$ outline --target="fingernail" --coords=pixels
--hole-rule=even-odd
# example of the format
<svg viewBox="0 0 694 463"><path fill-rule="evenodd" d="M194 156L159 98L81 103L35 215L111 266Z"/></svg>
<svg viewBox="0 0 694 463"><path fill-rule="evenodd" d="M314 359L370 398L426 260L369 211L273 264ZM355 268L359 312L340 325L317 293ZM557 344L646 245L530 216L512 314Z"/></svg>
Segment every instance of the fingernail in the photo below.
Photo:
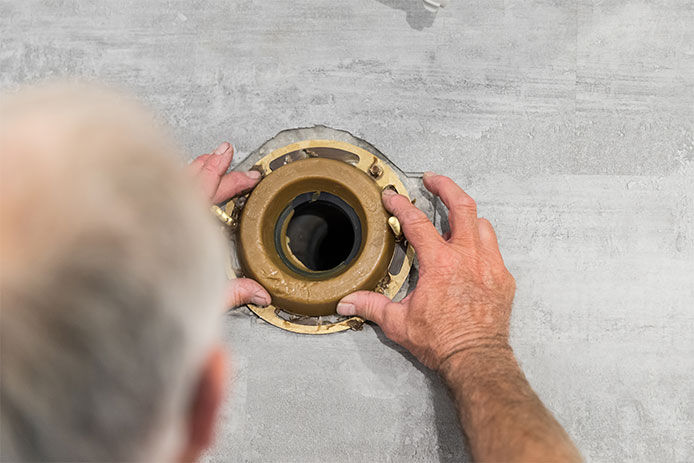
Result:
<svg viewBox="0 0 694 463"><path fill-rule="evenodd" d="M387 197L388 197L392 196L396 194L396 192L389 188L383 189L382 196Z"/></svg>
<svg viewBox="0 0 694 463"><path fill-rule="evenodd" d="M429 171L423 173L422 177L426 179L427 178L433 177L437 175L436 173Z"/></svg>
<svg viewBox="0 0 694 463"><path fill-rule="evenodd" d="M228 150L231 145L228 142L224 142L221 144L215 149L214 154L219 155L223 154Z"/></svg>
<svg viewBox="0 0 694 463"><path fill-rule="evenodd" d="M350 316L355 315L356 311L356 309L354 305L350 303L343 302L339 302L337 306L337 313L344 316Z"/></svg>
<svg viewBox="0 0 694 463"><path fill-rule="evenodd" d="M266 306L270 304L270 301L267 295L261 293L257 293L251 298L251 302L256 305L261 306Z"/></svg>
<svg viewBox="0 0 694 463"><path fill-rule="evenodd" d="M261 173L257 171L253 170L252 170L245 172L245 174L248 178L253 179L258 179L261 177Z"/></svg>

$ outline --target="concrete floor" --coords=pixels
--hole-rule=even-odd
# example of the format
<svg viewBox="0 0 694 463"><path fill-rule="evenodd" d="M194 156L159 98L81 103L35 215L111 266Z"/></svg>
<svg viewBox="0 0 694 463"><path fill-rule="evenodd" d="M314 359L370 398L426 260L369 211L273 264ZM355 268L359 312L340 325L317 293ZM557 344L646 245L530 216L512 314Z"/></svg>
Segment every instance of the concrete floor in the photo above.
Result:
<svg viewBox="0 0 694 463"><path fill-rule="evenodd" d="M98 78L133 90L166 117L190 157L211 150L220 140L232 140L242 157L284 128L322 124L345 129L371 142L407 171L433 170L449 174L478 200L480 213L496 226L504 258L519 284L512 320L512 344L531 383L590 461L694 461L694 32L692 1L568 1L455 1L435 15L423 11L418 0L284 1L159 0L155 1L0 0L0 88L48 77L74 75ZM206 461L457 461L468 459L448 396L440 381L383 338L377 327L325 337L295 336L260 322L240 310L225 317L224 333L234 353L233 392L225 406L216 447L207 455Z"/></svg>

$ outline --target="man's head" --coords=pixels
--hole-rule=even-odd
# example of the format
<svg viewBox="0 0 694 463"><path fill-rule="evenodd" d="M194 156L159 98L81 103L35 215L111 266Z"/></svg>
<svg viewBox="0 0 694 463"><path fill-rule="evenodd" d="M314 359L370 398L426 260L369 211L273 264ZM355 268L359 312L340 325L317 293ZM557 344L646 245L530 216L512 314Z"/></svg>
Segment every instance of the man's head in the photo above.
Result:
<svg viewBox="0 0 694 463"><path fill-rule="evenodd" d="M176 160L175 152L147 114L125 98L93 88L63 85L26 91L0 99L0 257L0 335L1 371L0 414L2 460L167 460L195 457L210 438L211 423L219 400L222 357L219 353L216 329L223 299L223 246L202 201Z"/></svg>

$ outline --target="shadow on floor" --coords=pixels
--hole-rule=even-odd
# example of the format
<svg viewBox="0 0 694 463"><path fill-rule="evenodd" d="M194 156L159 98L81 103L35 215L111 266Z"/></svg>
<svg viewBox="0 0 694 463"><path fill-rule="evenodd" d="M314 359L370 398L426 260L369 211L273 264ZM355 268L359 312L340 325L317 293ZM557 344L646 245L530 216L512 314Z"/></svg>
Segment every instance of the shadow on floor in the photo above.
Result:
<svg viewBox="0 0 694 463"><path fill-rule="evenodd" d="M426 377L431 395L432 402L434 406L435 422L437 437L438 461L444 463L471 463L472 459L470 455L467 440L460 427L456 408L446 386L437 374L424 366L409 352L386 337L380 328L374 325L374 330L378 338L383 344L399 353Z"/></svg>
<svg viewBox="0 0 694 463"><path fill-rule="evenodd" d="M422 0L375 0L393 9L404 11L406 14L406 21L411 28L419 31L432 26L435 18L436 14L425 9L422 3Z"/></svg>

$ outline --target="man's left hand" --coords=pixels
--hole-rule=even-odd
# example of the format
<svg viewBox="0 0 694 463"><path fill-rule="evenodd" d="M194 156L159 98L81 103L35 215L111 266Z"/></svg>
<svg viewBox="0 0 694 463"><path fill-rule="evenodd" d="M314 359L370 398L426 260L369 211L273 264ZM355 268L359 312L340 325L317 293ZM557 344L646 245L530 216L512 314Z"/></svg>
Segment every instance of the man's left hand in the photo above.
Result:
<svg viewBox="0 0 694 463"><path fill-rule="evenodd" d="M238 172L227 172L234 155L234 147L227 142L223 142L213 153L200 155L190 163L189 169L194 176L198 178L205 195L213 204L224 202L241 193L254 187L260 181L261 175L258 171Z"/></svg>
<svg viewBox="0 0 694 463"><path fill-rule="evenodd" d="M252 189L260 180L261 174L255 171L226 173L233 158L234 148L228 142L224 142L211 153L202 155L193 160L188 167L189 171L198 179L205 197L213 204L224 202L245 191ZM266 306L270 304L271 298L268 292L259 284L253 280L246 278L232 279L227 290L226 303L227 307L231 308L250 303L261 306Z"/></svg>

